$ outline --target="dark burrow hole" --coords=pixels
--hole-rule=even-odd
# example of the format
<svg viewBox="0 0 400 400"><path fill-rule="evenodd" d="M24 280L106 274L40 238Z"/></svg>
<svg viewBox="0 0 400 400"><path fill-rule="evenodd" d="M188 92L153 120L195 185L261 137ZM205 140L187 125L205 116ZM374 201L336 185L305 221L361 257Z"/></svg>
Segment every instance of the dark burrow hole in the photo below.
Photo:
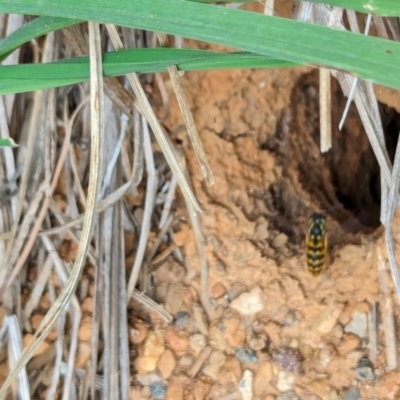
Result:
<svg viewBox="0 0 400 400"><path fill-rule="evenodd" d="M277 124L275 134L269 137L261 144L261 148L271 151L275 154L282 169L281 176L269 186L268 192L264 199L270 214L268 218L272 229L287 234L289 242L295 244L304 239L306 220L312 212L322 212L327 215L328 221L334 231L332 245L339 246L349 242L359 242L362 235L373 233L380 225L380 169L355 106L351 105L346 121L341 131L337 128L347 101L336 80L332 78L332 149L323 155L319 149L319 99L318 72L314 71L302 76L293 89L289 108L283 111ZM393 162L400 126L400 116L394 109L379 103L388 154Z"/></svg>

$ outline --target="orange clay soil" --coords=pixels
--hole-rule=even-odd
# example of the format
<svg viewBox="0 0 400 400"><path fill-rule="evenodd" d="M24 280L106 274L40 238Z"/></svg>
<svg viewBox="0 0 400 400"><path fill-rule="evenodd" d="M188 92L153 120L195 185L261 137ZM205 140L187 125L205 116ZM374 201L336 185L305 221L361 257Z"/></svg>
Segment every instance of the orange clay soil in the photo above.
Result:
<svg viewBox="0 0 400 400"><path fill-rule="evenodd" d="M367 325L371 310L377 303L381 308L376 250L381 244L379 222L379 171L356 111L352 108L342 133L334 127L333 148L325 155L319 154L318 71L301 68L291 70L188 72L182 80L207 155L215 176L215 186L206 187L195 156L182 129L182 121L177 104L172 101L169 115L164 123L175 143L187 144L186 158L195 192L203 211L200 217L206 242L211 306L205 311L200 300L200 264L192 229L185 218L175 228L174 243L182 249L184 260L182 266L171 258L154 269L155 296L177 319L168 326L153 320L151 327L137 315L131 323L140 338L133 346L139 353L135 363L140 383L132 390L139 398L152 398L146 379L152 373L161 377L167 388L167 399L340 399L372 399L397 398L400 376L387 370L384 334L381 328L382 312L378 312L377 326ZM326 212L330 246L325 270L316 279L307 271L304 244L307 217L314 211ZM333 123L336 127L345 103L337 84L332 79ZM369 348L369 328L377 333L377 356L371 354ZM172 88L167 84L170 99L174 98ZM397 318L397 299L393 298Z"/></svg>

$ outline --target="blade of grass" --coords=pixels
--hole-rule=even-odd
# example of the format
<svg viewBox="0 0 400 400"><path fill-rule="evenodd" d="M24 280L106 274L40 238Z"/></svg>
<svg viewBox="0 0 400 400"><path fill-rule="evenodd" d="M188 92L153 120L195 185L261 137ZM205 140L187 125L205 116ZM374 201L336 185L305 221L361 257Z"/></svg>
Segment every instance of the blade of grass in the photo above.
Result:
<svg viewBox="0 0 400 400"><path fill-rule="evenodd" d="M22 27L0 41L0 62L4 60L10 53L23 44L28 42L33 39L46 34L50 32L58 30L83 21L79 20L76 20L59 17L50 17L44 16L35 19L29 22Z"/></svg>
<svg viewBox="0 0 400 400"><path fill-rule="evenodd" d="M65 0L61 2L54 0L15 0L2 5L2 12L57 16L85 19L105 23L166 33L214 43L303 64L312 64L347 71L361 78L392 87L400 88L400 77L397 66L400 65L400 43L319 26L276 17L272 17L241 10L196 3L184 0L143 0L139 1L123 0L111 4L108 0Z"/></svg>
<svg viewBox="0 0 400 400"><path fill-rule="evenodd" d="M183 71L230 68L277 68L297 66L297 64L249 53L220 53L208 51L181 49L140 49L120 50L103 54L104 77L120 76L133 72L145 73L164 72L172 65L177 65L178 69ZM0 94L25 92L56 87L83 82L89 80L89 57L78 57L53 63L22 65L0 66Z"/></svg>
<svg viewBox="0 0 400 400"><path fill-rule="evenodd" d="M0 138L0 148L3 147L16 147L18 146L14 141L12 138Z"/></svg>

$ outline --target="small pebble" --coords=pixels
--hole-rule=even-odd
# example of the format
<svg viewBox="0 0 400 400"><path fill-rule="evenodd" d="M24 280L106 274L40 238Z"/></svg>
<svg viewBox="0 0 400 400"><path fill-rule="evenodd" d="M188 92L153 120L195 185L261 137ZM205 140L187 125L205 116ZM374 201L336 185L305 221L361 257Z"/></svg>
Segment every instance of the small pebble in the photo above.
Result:
<svg viewBox="0 0 400 400"><path fill-rule="evenodd" d="M300 399L296 394L294 391L287 391L289 392L281 393L279 394L276 399L279 400L300 400Z"/></svg>
<svg viewBox="0 0 400 400"><path fill-rule="evenodd" d="M146 372L151 372L156 368L158 360L165 349L164 346L163 336L159 332L150 332L146 339L141 353L137 359L135 363L139 371Z"/></svg>
<svg viewBox="0 0 400 400"><path fill-rule="evenodd" d="M329 365L334 358L336 356L337 352L334 345L330 343L325 343L320 350L319 355L319 360L322 366L325 368Z"/></svg>
<svg viewBox="0 0 400 400"><path fill-rule="evenodd" d="M285 371L279 371L278 373L276 386L279 391L282 392L287 392L293 389L295 382L295 377L292 373Z"/></svg>
<svg viewBox="0 0 400 400"><path fill-rule="evenodd" d="M242 294L230 303L230 307L235 309L242 315L247 316L251 316L262 310L263 310L264 306L263 297L262 291L259 286L255 286L250 292L246 292Z"/></svg>
<svg viewBox="0 0 400 400"><path fill-rule="evenodd" d="M158 362L158 368L161 374L164 379L168 379L172 372L175 367L176 363L175 357L170 349L166 349L160 357L159 361Z"/></svg>
<svg viewBox="0 0 400 400"><path fill-rule="evenodd" d="M241 295L243 293L248 291L248 289L246 285L240 282L236 282L234 283L233 283L227 294L228 294L228 296L231 301L235 299Z"/></svg>
<svg viewBox="0 0 400 400"><path fill-rule="evenodd" d="M348 354L349 353L359 347L360 343L360 338L357 336L353 334L345 334L345 335L342 342L338 348L338 350L339 354L344 355Z"/></svg>
<svg viewBox="0 0 400 400"><path fill-rule="evenodd" d="M186 327L189 321L189 316L188 312L184 311L179 311L176 315L176 324L179 328L183 328Z"/></svg>
<svg viewBox="0 0 400 400"><path fill-rule="evenodd" d="M314 329L316 329L319 333L324 334L328 334L332 330L336 323L343 309L343 305L334 303L325 307L325 308L320 314L316 320L314 324Z"/></svg>
<svg viewBox="0 0 400 400"><path fill-rule="evenodd" d="M211 295L214 299L218 299L225 295L227 291L226 290L225 286L222 283L218 282L211 287Z"/></svg>
<svg viewBox="0 0 400 400"><path fill-rule="evenodd" d="M137 380L141 385L145 387L149 387L151 385L162 381L162 377L159 374L153 373L149 374L143 375L136 375L136 378Z"/></svg>
<svg viewBox="0 0 400 400"><path fill-rule="evenodd" d="M193 363L193 358L190 356L184 356L180 358L178 362L179 364L179 366L184 367L186 368L191 366Z"/></svg>
<svg viewBox="0 0 400 400"><path fill-rule="evenodd" d="M232 309L228 309L220 319L218 322L218 329L221 333L227 345L234 348L239 348L245 346L246 338L246 333L242 326L242 320L241 316L239 312ZM211 336L215 339L214 335Z"/></svg>
<svg viewBox="0 0 400 400"><path fill-rule="evenodd" d="M252 387L253 377L253 373L249 370L245 370L242 378L239 384L239 391L241 392L243 400L252 400L253 398Z"/></svg>
<svg viewBox="0 0 400 400"><path fill-rule="evenodd" d="M50 345L46 342L41 342L41 343L39 346L36 350L34 354L36 356L40 354L44 353L48 350L49 346ZM29 333L28 333L24 335L23 338L22 342L25 348L32 340L33 342L33 335Z"/></svg>
<svg viewBox="0 0 400 400"><path fill-rule="evenodd" d="M339 324L335 324L335 325L332 329L330 333L332 340L337 341L335 340L340 341L342 338L344 333L343 331L343 327Z"/></svg>
<svg viewBox="0 0 400 400"><path fill-rule="evenodd" d="M358 311L355 311L350 322L345 326L344 331L346 332L353 333L361 338L365 337L367 333L367 315Z"/></svg>
<svg viewBox="0 0 400 400"><path fill-rule="evenodd" d="M268 361L261 361L259 366L256 371L254 378L253 385L254 391L254 395L263 398L265 395L267 387L270 382L274 376L273 368L272 364Z"/></svg>
<svg viewBox="0 0 400 400"><path fill-rule="evenodd" d="M279 347L273 351L272 358L273 362L285 370L294 373L299 373L301 368L301 356L298 350L290 347Z"/></svg>
<svg viewBox="0 0 400 400"><path fill-rule="evenodd" d="M247 340L247 342L249 346L252 350L259 351L267 348L269 339L267 335L264 333L265 334L261 334L255 337L252 337Z"/></svg>
<svg viewBox="0 0 400 400"><path fill-rule="evenodd" d="M367 357L362 357L364 358L361 358L357 365L356 370L356 374L357 380L362 381L374 381L376 377L374 372L373 365Z"/></svg>
<svg viewBox="0 0 400 400"><path fill-rule="evenodd" d="M86 342L80 342L78 346L77 353L75 361L75 368L85 368L89 359L90 359L91 351L91 344Z"/></svg>
<svg viewBox="0 0 400 400"><path fill-rule="evenodd" d="M313 393L306 391L305 391L302 393L301 400L322 400L323 398Z"/></svg>
<svg viewBox="0 0 400 400"><path fill-rule="evenodd" d="M313 348L310 345L306 344L301 344L299 347L299 354L300 352L301 359L306 360L313 356L314 352Z"/></svg>
<svg viewBox="0 0 400 400"><path fill-rule="evenodd" d="M79 335L79 339L82 341L87 341L91 340L92 334L92 321L91 317L87 316L82 319L82 320L78 335Z"/></svg>
<svg viewBox="0 0 400 400"><path fill-rule="evenodd" d="M185 288L183 283L179 282L174 282L168 284L165 300L165 307L167 311L173 315L177 315L184 306Z"/></svg>
<svg viewBox="0 0 400 400"><path fill-rule="evenodd" d="M260 222L262 223L258 223L256 227L252 238L253 240L260 241L268 239L269 235L268 226L268 221L264 220Z"/></svg>
<svg viewBox="0 0 400 400"><path fill-rule="evenodd" d="M187 349L189 342L188 338L184 335L180 333L173 329L169 329L166 333L165 337L168 344L171 349L175 352L183 352Z"/></svg>
<svg viewBox="0 0 400 400"><path fill-rule="evenodd" d="M358 387L351 387L350 389L344 392L343 391L342 400L359 400L361 399L361 395L360 390Z"/></svg>
<svg viewBox="0 0 400 400"><path fill-rule="evenodd" d="M257 362L258 358L256 352L248 348L235 348L235 352L236 356L241 363Z"/></svg>
<svg viewBox="0 0 400 400"><path fill-rule="evenodd" d="M194 334L189 337L189 345L192 351L195 356L198 356L205 347L206 345L206 339L205 335L201 334Z"/></svg>
<svg viewBox="0 0 400 400"><path fill-rule="evenodd" d="M337 390L331 390L329 393L328 400L340 400L340 398L337 392L335 391Z"/></svg>
<svg viewBox="0 0 400 400"><path fill-rule="evenodd" d="M317 399L325 399L328 397L329 393L331 390L331 386L325 376L323 379L321 376L321 379L317 379L307 384L307 390L308 394L307 396L308 400Z"/></svg>
<svg viewBox="0 0 400 400"><path fill-rule="evenodd" d="M143 322L144 321L137 320L134 324L134 328L130 328L129 333L129 338L131 342L135 344L139 344L143 342L147 336L148 334L149 329L149 325L148 324Z"/></svg>
<svg viewBox="0 0 400 400"><path fill-rule="evenodd" d="M276 249L278 249L282 247L286 244L288 240L288 236L286 234L282 233L280 233L274 238L272 242L272 246Z"/></svg>
<svg viewBox="0 0 400 400"><path fill-rule="evenodd" d="M209 376L213 379L217 380L218 378L218 373L223 364L225 363L226 357L222 351L216 350L215 349L209 358L207 365L203 368L203 372L204 374Z"/></svg>
<svg viewBox="0 0 400 400"><path fill-rule="evenodd" d="M167 393L166 400L183 400L184 393L183 384L177 381L173 381L168 384L168 388Z"/></svg>
<svg viewBox="0 0 400 400"><path fill-rule="evenodd" d="M161 400L165 399L167 392L168 387L167 386L165 383L161 382L156 382L152 384L151 383L150 388L151 394L154 400Z"/></svg>
<svg viewBox="0 0 400 400"><path fill-rule="evenodd" d="M298 319L295 312L291 310L289 310L285 315L283 321L283 326L287 327L291 327L298 323Z"/></svg>
<svg viewBox="0 0 400 400"><path fill-rule="evenodd" d="M93 304L94 302L92 297L86 297L83 302L81 307L81 311L83 312L87 312L92 313L93 311Z"/></svg>

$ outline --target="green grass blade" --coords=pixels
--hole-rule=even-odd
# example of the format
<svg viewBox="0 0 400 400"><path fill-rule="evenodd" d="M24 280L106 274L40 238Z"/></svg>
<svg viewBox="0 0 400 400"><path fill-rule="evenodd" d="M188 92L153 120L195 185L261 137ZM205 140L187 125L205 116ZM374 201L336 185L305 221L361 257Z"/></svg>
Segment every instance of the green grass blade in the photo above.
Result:
<svg viewBox="0 0 400 400"><path fill-rule="evenodd" d="M397 70L400 63L400 43L332 29L325 27L223 7L203 4L182 0L120 0L114 3L107 0L43 0L39 2L35 0L14 0L2 5L2 11L7 12L59 16L91 20L142 29L162 32L224 45L239 49L301 64L309 64L333 68L350 72L361 78L396 88L400 88L400 75Z"/></svg>
<svg viewBox="0 0 400 400"><path fill-rule="evenodd" d="M40 17L33 20L0 41L0 62L4 60L10 53L23 44L33 39L46 34L50 32L64 28L68 26L82 21L80 20L74 20L57 17L51 17L43 16L45 17Z"/></svg>
<svg viewBox="0 0 400 400"><path fill-rule="evenodd" d="M181 71L232 68L272 68L293 67L297 64L249 53L220 53L208 51L181 49L148 48L146 49L130 49L107 53L103 57L104 76L117 76L124 75L130 72L147 73L167 71L167 67L176 64ZM8 66L0 66L0 94L24 92L45 89L83 82L89 79L89 57L80 57L47 64L16 65Z"/></svg>
<svg viewBox="0 0 400 400"><path fill-rule="evenodd" d="M19 146L14 142L14 140L10 138L0 138L0 148L5 147L15 147Z"/></svg>

